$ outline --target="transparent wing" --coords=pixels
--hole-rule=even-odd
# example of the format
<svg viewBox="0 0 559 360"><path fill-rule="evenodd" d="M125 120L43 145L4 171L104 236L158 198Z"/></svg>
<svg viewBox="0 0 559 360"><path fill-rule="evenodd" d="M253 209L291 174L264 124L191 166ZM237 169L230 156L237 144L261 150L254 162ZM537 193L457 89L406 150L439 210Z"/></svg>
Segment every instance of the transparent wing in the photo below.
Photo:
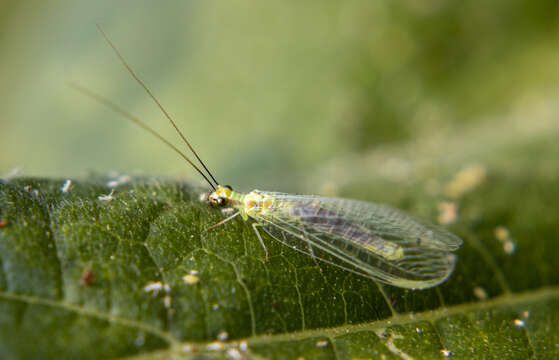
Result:
<svg viewBox="0 0 559 360"><path fill-rule="evenodd" d="M259 193L275 200L265 208L259 209L254 218L270 236L294 249L344 269L381 282L400 287L418 289L431 287L439 284L448 278L454 268L456 257L452 252L458 249L462 243L461 239L443 228L418 217L384 205L347 199L264 192Z"/></svg>

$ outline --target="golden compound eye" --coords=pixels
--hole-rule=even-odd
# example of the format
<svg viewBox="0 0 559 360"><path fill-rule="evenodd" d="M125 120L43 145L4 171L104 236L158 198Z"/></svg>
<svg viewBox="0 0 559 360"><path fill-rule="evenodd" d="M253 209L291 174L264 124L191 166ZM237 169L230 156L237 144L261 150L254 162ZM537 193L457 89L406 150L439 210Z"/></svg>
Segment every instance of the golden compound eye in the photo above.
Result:
<svg viewBox="0 0 559 360"><path fill-rule="evenodd" d="M211 206L219 206L221 198L219 197L215 194L210 194L210 195L208 199L208 204Z"/></svg>

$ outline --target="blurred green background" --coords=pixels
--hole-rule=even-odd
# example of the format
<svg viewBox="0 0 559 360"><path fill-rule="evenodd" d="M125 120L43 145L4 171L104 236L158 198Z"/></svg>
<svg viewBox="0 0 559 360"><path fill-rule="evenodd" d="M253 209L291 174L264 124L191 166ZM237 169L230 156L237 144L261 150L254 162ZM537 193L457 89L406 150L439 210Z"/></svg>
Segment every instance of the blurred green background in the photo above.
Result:
<svg viewBox="0 0 559 360"><path fill-rule="evenodd" d="M294 192L336 193L340 187L379 180L391 183L408 182L416 176L435 177L442 171L450 174L474 163L491 170L502 166L515 170L515 156L532 156L526 149L533 144L554 144L559 138L559 7L557 1L498 0L481 2L441 1L287 1L272 3L253 1L204 2L200 1L79 1L3 1L0 7L0 174L21 167L24 174L57 177L85 177L92 171L181 177L198 182L198 176L173 152L134 125L66 86L70 80L104 95L179 144L178 138L157 108L124 69L94 26L100 24L128 61L172 115L220 181L246 191L252 188ZM524 166L515 171L531 171Z"/></svg>

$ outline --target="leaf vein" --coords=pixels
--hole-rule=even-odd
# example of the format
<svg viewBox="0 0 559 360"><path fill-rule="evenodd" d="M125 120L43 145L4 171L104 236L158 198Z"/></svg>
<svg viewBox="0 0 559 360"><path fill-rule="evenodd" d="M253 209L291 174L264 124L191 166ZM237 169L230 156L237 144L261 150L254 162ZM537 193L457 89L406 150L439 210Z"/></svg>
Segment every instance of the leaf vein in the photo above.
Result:
<svg viewBox="0 0 559 360"><path fill-rule="evenodd" d="M166 341L170 345L175 346L180 344L179 340L169 333L169 332L161 330L151 325L138 321L111 314L107 314L90 308L84 308L77 305L61 301L57 301L38 297L30 295L17 294L8 292L0 291L0 297L5 299L19 301L28 305L36 304L66 310L80 315L87 316L107 321L116 324L143 330Z"/></svg>

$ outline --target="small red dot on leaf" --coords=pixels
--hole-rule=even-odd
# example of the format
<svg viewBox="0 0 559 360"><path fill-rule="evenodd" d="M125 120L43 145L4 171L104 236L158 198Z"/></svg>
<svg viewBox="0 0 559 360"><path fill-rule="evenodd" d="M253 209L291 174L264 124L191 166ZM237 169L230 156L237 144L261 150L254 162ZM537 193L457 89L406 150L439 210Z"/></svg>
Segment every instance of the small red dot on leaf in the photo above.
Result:
<svg viewBox="0 0 559 360"><path fill-rule="evenodd" d="M81 284L85 286L87 286L91 284L94 281L95 277L94 273L89 269L85 269L82 273L80 279Z"/></svg>

